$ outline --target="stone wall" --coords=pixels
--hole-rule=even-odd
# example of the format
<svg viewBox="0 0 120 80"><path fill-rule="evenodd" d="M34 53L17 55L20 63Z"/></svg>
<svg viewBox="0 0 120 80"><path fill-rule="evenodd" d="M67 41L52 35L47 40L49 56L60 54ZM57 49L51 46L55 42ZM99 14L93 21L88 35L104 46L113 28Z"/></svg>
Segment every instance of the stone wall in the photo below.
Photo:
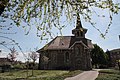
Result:
<svg viewBox="0 0 120 80"><path fill-rule="evenodd" d="M84 70L88 70L92 69L91 63L90 58L91 60L90 56L90 52L87 48L86 50L84 46L80 44L77 44L72 47L74 48L63 50L51 50L40 52L41 54L40 53L39 69L54 69L52 70L57 69L70 69L74 70L77 69ZM44 57L46 61L47 62L44 62L43 57L44 56L46 57Z"/></svg>

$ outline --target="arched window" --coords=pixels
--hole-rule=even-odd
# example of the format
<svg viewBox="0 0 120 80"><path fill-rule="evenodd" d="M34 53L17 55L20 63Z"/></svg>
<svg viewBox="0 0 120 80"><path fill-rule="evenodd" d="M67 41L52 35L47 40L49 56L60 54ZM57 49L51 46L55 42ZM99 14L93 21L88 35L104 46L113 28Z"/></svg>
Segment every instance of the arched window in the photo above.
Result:
<svg viewBox="0 0 120 80"><path fill-rule="evenodd" d="M80 47L76 47L75 49L76 55L80 55L81 51L80 52Z"/></svg>
<svg viewBox="0 0 120 80"><path fill-rule="evenodd" d="M77 33L77 37L79 37L80 36L78 31Z"/></svg>
<svg viewBox="0 0 120 80"><path fill-rule="evenodd" d="M65 62L69 62L70 56L68 52L66 52L65 55Z"/></svg>

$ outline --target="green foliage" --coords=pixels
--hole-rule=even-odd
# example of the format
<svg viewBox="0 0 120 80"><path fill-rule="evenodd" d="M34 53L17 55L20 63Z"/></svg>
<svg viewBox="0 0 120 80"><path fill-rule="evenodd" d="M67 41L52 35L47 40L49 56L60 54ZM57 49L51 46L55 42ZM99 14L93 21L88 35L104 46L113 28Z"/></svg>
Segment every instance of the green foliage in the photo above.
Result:
<svg viewBox="0 0 120 80"><path fill-rule="evenodd" d="M112 66L112 62L110 52L108 49L105 53L108 55L108 66L111 67Z"/></svg>
<svg viewBox="0 0 120 80"><path fill-rule="evenodd" d="M13 65L13 69L25 69L26 68L25 64L20 64L18 63Z"/></svg>
<svg viewBox="0 0 120 80"><path fill-rule="evenodd" d="M29 75L29 80L64 80L64 78L77 75L78 74L82 72L82 71L79 70L75 71L67 71L53 70L47 70L49 71L43 70L34 70L35 76L31 76L31 70L28 71ZM11 74L9 72L1 73L0 74L0 80L16 80L16 78L22 78L20 79L24 78L25 80L26 76L26 70L22 70L13 72L12 71L12 75L8 75Z"/></svg>
<svg viewBox="0 0 120 80"><path fill-rule="evenodd" d="M120 71L116 70L108 69L110 70L102 70L98 72L100 72L98 78L95 80L120 80Z"/></svg>
<svg viewBox="0 0 120 80"><path fill-rule="evenodd" d="M107 69L106 70L102 70L98 71L101 73L114 74L119 74L120 72L118 70L112 69Z"/></svg>
<svg viewBox="0 0 120 80"><path fill-rule="evenodd" d="M60 32L61 35L62 33L62 29L66 26L67 26L66 22L73 22L73 21L75 18L77 13L81 14L82 17L87 21L94 27L99 31L102 37L105 37L106 33L108 33L109 28L112 23L112 14L118 14L119 8L119 3L115 3L111 0L73 0L75 1L69 0L11 0L7 1L8 5L6 3L6 7L5 10L1 16L2 18L1 22L5 23L5 19L3 18L8 18L13 21L9 24L15 26L13 25L22 26L25 30L27 35L31 29L32 26L35 25L37 30L36 34L37 34L38 38L39 36L41 40L45 40L44 39L48 40L48 34L51 39L54 35L52 31L53 28L57 28ZM104 34L96 27L95 26L95 22L92 22L92 15L95 14L99 17L100 17L100 14L96 14L98 13L93 9L97 9L96 8L100 9L105 10L107 9L110 14L109 16L110 20L110 23L109 23L107 28ZM60 18L64 17L62 16L66 17L64 21ZM3 3L4 3L4 1L0 1ZM104 17L105 17L105 15L101 15ZM0 7L2 6L0 3ZM25 23L24 24L24 25L21 24ZM13 23L15 24L12 24Z"/></svg>
<svg viewBox="0 0 120 80"><path fill-rule="evenodd" d="M4 0L2 1L0 0L0 15L1 15L5 8L8 3L9 0Z"/></svg>
<svg viewBox="0 0 120 80"><path fill-rule="evenodd" d="M107 66L108 59L108 55L105 53L104 52L102 48L101 48L96 44L94 44L94 48L91 52L92 64L96 66L101 67L99 66L105 67L106 64Z"/></svg>

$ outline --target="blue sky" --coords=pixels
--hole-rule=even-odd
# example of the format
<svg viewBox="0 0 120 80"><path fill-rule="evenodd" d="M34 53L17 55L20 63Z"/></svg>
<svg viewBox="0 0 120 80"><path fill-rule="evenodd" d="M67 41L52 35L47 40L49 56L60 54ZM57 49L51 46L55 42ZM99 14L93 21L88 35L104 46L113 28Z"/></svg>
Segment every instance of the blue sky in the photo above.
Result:
<svg viewBox="0 0 120 80"><path fill-rule="evenodd" d="M105 51L108 49L110 50L118 48L120 48L120 41L118 35L120 35L120 10L118 15L114 15L113 18L113 24L112 24L108 33L106 36L106 37L104 40L100 35L100 34L96 29L92 27L90 23L86 22L81 16L82 24L82 26L87 29L88 29L88 32L86 34L86 38L91 39L92 41L92 43L97 44ZM39 36L38 38L36 35L36 30L33 25L32 28L29 34L27 35L25 35L25 32L23 28L14 26L13 27L11 30L14 32L17 32L17 34L12 34L6 35L4 36L8 36L13 39L17 41L15 42L18 42L24 52L29 52L30 50L34 50L34 48L38 47L38 49L39 49L45 45L46 43L46 41L40 42ZM104 18L98 18L94 15L95 16L91 16L93 17L93 21L96 21L97 22L96 27L99 28L104 34L104 32L109 21L108 15L107 17L108 13L105 11L101 11L97 14L101 14L106 15L106 17ZM71 36L72 34L72 29L76 28L75 27L74 25L69 25L69 28L68 26L62 30L64 36ZM0 49L4 50L3 51L2 55L0 52L0 57L5 56L8 54L9 50L4 47L1 45L0 44ZM20 54L18 59L19 61L22 56L23 55L21 55ZM19 53L19 50L16 46L16 48L18 51ZM57 31L53 29L53 33L55 31ZM4 39L0 39L1 42Z"/></svg>

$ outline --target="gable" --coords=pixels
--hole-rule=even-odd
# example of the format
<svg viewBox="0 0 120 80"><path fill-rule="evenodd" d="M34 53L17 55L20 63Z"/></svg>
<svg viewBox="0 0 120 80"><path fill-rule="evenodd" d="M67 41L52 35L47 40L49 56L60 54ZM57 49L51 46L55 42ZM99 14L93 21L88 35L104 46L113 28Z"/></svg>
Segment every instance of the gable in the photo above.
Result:
<svg viewBox="0 0 120 80"><path fill-rule="evenodd" d="M83 46L87 49L89 49L89 47L85 45L82 41L77 41L69 48L73 48L76 44L79 44Z"/></svg>

